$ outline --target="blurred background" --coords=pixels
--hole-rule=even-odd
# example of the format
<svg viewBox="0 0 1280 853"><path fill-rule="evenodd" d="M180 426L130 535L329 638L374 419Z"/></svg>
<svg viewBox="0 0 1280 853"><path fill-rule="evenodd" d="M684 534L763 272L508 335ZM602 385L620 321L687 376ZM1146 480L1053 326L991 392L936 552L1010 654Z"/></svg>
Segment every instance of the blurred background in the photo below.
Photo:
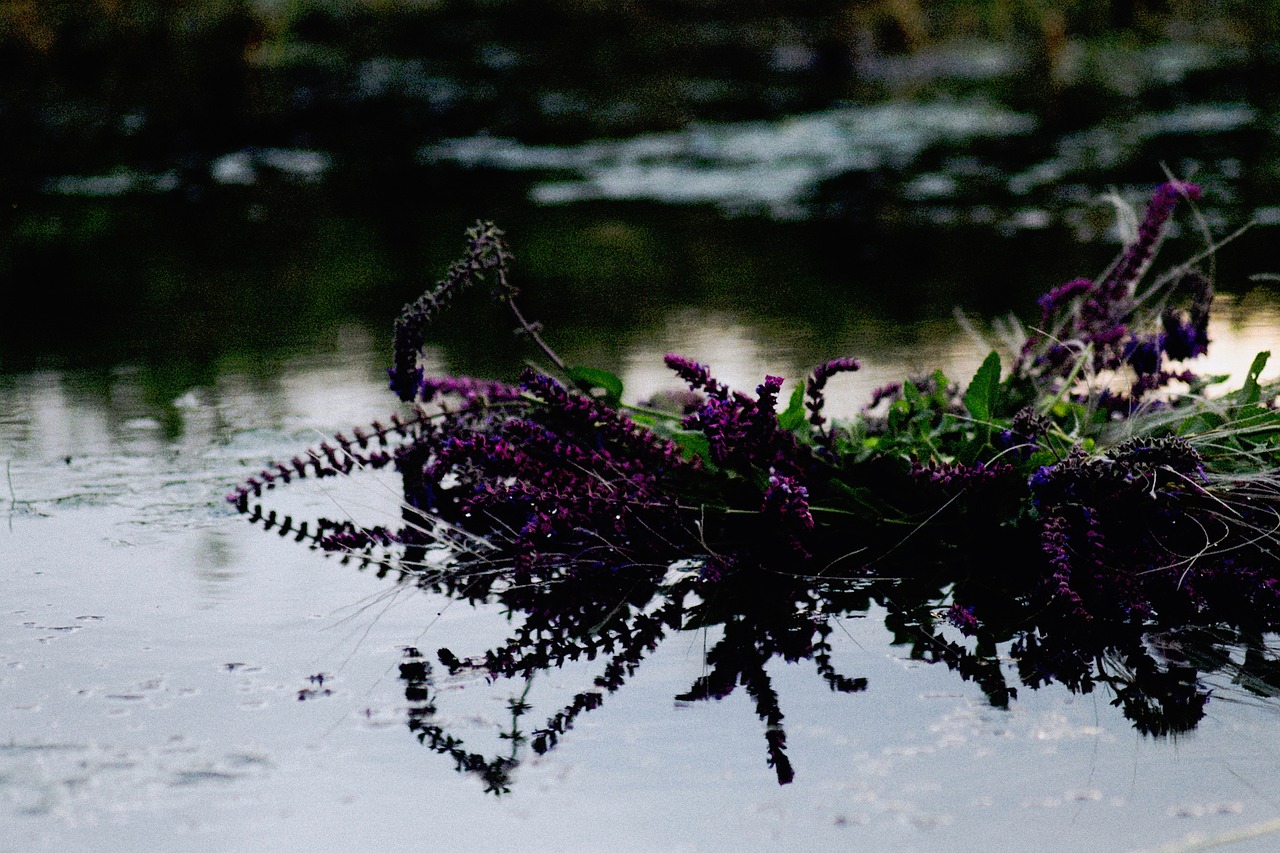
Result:
<svg viewBox="0 0 1280 853"><path fill-rule="evenodd" d="M1264 339L1276 329L1268 279L1280 210L1280 3L1188 0L955 0L610 0L5 0L0 9L0 268L8 305L0 314L0 372L132 367L160 402L212 381L226 365L261 365L290 350L358 338L384 366L394 317L460 253L465 227L484 217L507 230L530 311L572 359L624 372L638 389L664 382L658 357L671 347L724 366L731 380L754 386L764 368L802 371L832 355L855 354L892 372L964 362L952 308L986 319L1011 311L1030 319L1037 293L1070 277L1097 274L1121 245L1110 193L1139 207L1167 171L1205 186L1199 229L1184 229L1166 252L1179 260L1254 218L1258 225L1218 254L1216 273L1228 314ZM478 294L439 329L441 369L511 376L529 353L510 337L510 323Z"/></svg>

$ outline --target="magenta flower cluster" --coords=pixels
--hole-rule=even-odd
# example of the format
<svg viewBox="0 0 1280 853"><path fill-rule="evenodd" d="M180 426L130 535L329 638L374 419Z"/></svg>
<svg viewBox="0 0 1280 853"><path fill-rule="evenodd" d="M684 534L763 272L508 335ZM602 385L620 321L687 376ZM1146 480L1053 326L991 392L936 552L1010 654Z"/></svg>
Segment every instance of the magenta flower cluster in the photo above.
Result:
<svg viewBox="0 0 1280 853"><path fill-rule="evenodd" d="M414 457L412 479L422 483L420 508L506 545L517 569L525 573L558 562L581 562L597 551L614 560L627 553L637 560L649 560L689 547L689 528L679 503L680 480L690 478L699 467L697 462L684 459L677 446L635 425L626 415L530 369L521 376L522 403L501 410L482 423L449 421L430 439L430 452Z"/></svg>
<svg viewBox="0 0 1280 853"><path fill-rule="evenodd" d="M1079 277L1049 291L1037 301L1041 310L1040 332L1027 338L1017 370L1029 375L1044 376L1067 371L1086 348L1091 349L1096 369L1128 368L1136 376L1130 389L1105 401L1110 410L1125 416L1136 409L1146 395L1175 381L1194 380L1194 374L1167 369L1167 362L1181 362L1205 354L1209 343L1207 328L1214 288L1206 277L1192 270L1182 275L1171 287L1165 288L1160 303L1152 308L1137 290L1152 261L1179 201L1200 199L1201 191L1196 184L1172 180L1157 187L1147 207L1136 237L1109 272L1098 281Z"/></svg>

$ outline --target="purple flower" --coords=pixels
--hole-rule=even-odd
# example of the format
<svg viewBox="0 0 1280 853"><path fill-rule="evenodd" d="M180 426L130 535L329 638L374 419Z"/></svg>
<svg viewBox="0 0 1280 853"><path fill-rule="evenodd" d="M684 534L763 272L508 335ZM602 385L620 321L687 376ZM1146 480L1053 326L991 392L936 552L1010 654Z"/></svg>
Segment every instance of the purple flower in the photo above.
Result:
<svg viewBox="0 0 1280 853"><path fill-rule="evenodd" d="M1128 363L1139 376L1158 373L1161 359L1161 337L1143 339L1137 338L1132 338L1126 343L1122 358Z"/></svg>
<svg viewBox="0 0 1280 853"><path fill-rule="evenodd" d="M780 377L772 376L766 376L765 381L757 387L757 402L756 407L758 412L766 416L776 416L777 398L784 380Z"/></svg>
<svg viewBox="0 0 1280 853"><path fill-rule="evenodd" d="M1154 193L1148 205L1136 239L1126 250L1120 261L1103 283L1099 289L1107 298L1113 298L1123 291L1127 292L1142 275L1153 256L1167 224L1181 198L1196 200L1201 196L1201 189L1195 184L1173 180L1160 185Z"/></svg>
<svg viewBox="0 0 1280 853"><path fill-rule="evenodd" d="M762 511L766 516L771 516L783 522L783 526L788 529L810 531L814 529L815 524L808 501L809 497L807 489L792 477L774 475L769 478L769 483L764 492Z"/></svg>
<svg viewBox="0 0 1280 853"><path fill-rule="evenodd" d="M1070 525L1062 515L1052 515L1043 521L1040 538L1042 551L1048 559L1052 573L1046 581L1046 586L1052 599L1056 601L1073 617L1087 621L1092 618L1079 594L1072 588L1072 566L1071 545L1069 535Z"/></svg>
<svg viewBox="0 0 1280 853"><path fill-rule="evenodd" d="M1090 290L1095 284L1088 278L1077 278L1050 290L1039 298L1037 302L1042 311L1042 325L1047 325L1054 312L1072 299Z"/></svg>
<svg viewBox="0 0 1280 853"><path fill-rule="evenodd" d="M664 363L675 372L688 384L691 390L705 392L708 396L723 400L729 396L728 388L713 378L707 367L691 359L674 354L669 354L664 357Z"/></svg>
<svg viewBox="0 0 1280 853"><path fill-rule="evenodd" d="M1010 428L1003 430L996 435L995 446L1002 450L1015 450L1018 458L1024 461L1029 459L1038 446L1040 440L1048 431L1052 424L1051 418L1038 414L1032 406L1027 406L1017 412L1014 417Z"/></svg>
<svg viewBox="0 0 1280 853"><path fill-rule="evenodd" d="M739 392L733 392L713 378L707 367L677 356L667 356L666 362L689 383L691 388L705 390L708 396L703 405L681 422L685 429L701 431L707 440L710 458L716 465L742 471L754 468L766 471L774 470L792 477L802 476L803 461L808 459L807 451L801 451L794 434L780 429L776 412L777 396L782 384L782 378L769 376L757 389L757 398L753 399Z"/></svg>
<svg viewBox="0 0 1280 853"><path fill-rule="evenodd" d="M417 398L421 403L429 403L441 397L454 396L468 403L477 401L492 402L518 399L521 395L521 389L498 381L481 379L467 376L449 376L445 377L424 377L419 380Z"/></svg>
<svg viewBox="0 0 1280 853"><path fill-rule="evenodd" d="M1096 368L1115 369L1127 363L1141 376L1158 375L1163 354L1176 359L1202 353L1208 339L1204 334L1212 288L1197 274L1189 274L1177 285L1193 292L1193 307L1188 313L1167 309L1164 318L1141 316L1135 296L1136 285L1148 268L1180 198L1198 199L1200 188L1187 182L1171 181L1160 185L1152 195L1137 235L1105 277L1096 284L1081 277L1053 289L1038 300L1044 334L1029 336L1023 345L1015 372L1025 373L1029 367L1042 376L1062 372L1070 367L1084 346L1092 346ZM1163 330L1149 327L1159 319ZM1062 312L1069 305L1073 310Z"/></svg>
<svg viewBox="0 0 1280 853"><path fill-rule="evenodd" d="M1183 322L1174 312L1166 311L1161 318L1164 331L1164 349L1170 359L1176 361L1184 361L1204 355L1208 350L1209 340L1207 332L1207 324L1197 324L1191 321Z"/></svg>
<svg viewBox="0 0 1280 853"><path fill-rule="evenodd" d="M872 393L871 399L864 407L864 412L872 410L884 400L894 398L899 395L902 389L901 383L897 382L892 382L876 388Z"/></svg>
<svg viewBox="0 0 1280 853"><path fill-rule="evenodd" d="M404 309L395 326L393 354L393 366L389 371L391 389L404 401L413 400L422 379L418 359L426 340L426 332L431 323L441 314L457 293L492 274L492 287L496 296L509 300L516 291L507 279L506 272L511 256L503 239L503 232L491 223L479 222L467 232L467 254L451 266L444 277L434 287Z"/></svg>
<svg viewBox="0 0 1280 853"><path fill-rule="evenodd" d="M919 481L937 485L947 486L957 484L966 486L993 480L1012 473L1014 469L1011 464L1002 462L990 463L981 462L968 464L954 462L948 463L933 461L924 466L918 462L913 463L911 472L913 477Z"/></svg>
<svg viewBox="0 0 1280 853"><path fill-rule="evenodd" d="M851 372L860 369L860 364L856 359L846 357L829 360L816 368L806 382L806 408L811 412L809 420L814 427L821 428L826 421L822 413L825 402L823 391L827 382L831 376L841 372Z"/></svg>

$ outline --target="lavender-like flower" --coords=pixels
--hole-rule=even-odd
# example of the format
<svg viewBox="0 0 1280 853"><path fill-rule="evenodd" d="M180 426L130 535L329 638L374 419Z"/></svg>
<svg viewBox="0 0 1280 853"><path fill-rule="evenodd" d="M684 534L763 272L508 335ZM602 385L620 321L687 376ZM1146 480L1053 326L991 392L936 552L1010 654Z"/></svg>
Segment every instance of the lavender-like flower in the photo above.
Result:
<svg viewBox="0 0 1280 853"><path fill-rule="evenodd" d="M496 279L493 283L495 295L508 300L517 294L507 279L506 272L511 256L503 239L503 232L490 222L480 222L467 231L467 254L451 265L446 274L435 286L405 308L395 325L393 366L389 371L391 389L404 401L412 400L418 389L420 378L418 358L426 339L426 329L438 317L457 294L492 273Z"/></svg>
<svg viewBox="0 0 1280 853"><path fill-rule="evenodd" d="M1153 337L1130 338L1123 350L1122 358L1140 377L1158 373L1161 361L1163 339L1161 335Z"/></svg>
<svg viewBox="0 0 1280 853"><path fill-rule="evenodd" d="M816 428L821 429L826 421L822 413L825 402L823 391L830 377L841 372L852 372L860 369L860 363L854 358L844 357L827 361L814 370L806 382L806 407L810 413L809 421Z"/></svg>
<svg viewBox="0 0 1280 853"><path fill-rule="evenodd" d="M812 531L815 526L809 503L808 490L793 477L774 475L769 478L769 483L764 492L762 510L766 517L771 517L779 521L784 528L792 532Z"/></svg>
<svg viewBox="0 0 1280 853"><path fill-rule="evenodd" d="M836 373L859 369L853 358L820 364L802 389L811 430L783 430L777 414L783 379L767 375L751 395L729 389L699 363L671 354L665 361L691 387L666 410L683 414L683 447L658 437L671 418L648 430L608 403L529 370L516 386L465 377L428 378L419 363L424 324L464 285L495 274L497 297L511 301L499 231L483 224L469 233L469 253L434 291L407 309L398 326L392 384L417 417L354 429L248 478L226 498L261 527L411 577L421 588L502 604L518 627L506 643L465 661L444 649L438 655L448 669L509 678L581 658L604 661L603 673L530 735L533 751L543 752L620 685L667 631L724 622L724 640L706 656L709 670L682 699L720 698L744 686L767 728L768 759L783 784L791 779L779 703L764 666L772 657L813 659L831 689L853 693L867 686L832 669L825 619L885 601L887 626L912 638L914 650L980 684L994 705L1008 705L1007 667L979 643L954 643L937 630L943 617L966 635L1006 639L1027 685L1056 679L1079 691L1108 682L1124 710L1152 731L1177 730L1198 720L1205 695L1191 671L1151 652L1158 630L1179 625L1230 625L1257 637L1280 626L1280 578L1272 551L1276 504L1274 477L1211 477L1198 449L1182 437L1148 435L1165 422L1130 423L1132 439L1108 448L1102 418L1053 421L1035 411L1052 395L1081 399L1058 369L1092 350L1095 368L1133 368L1128 390L1100 395L1095 413L1149 411L1144 395L1171 382L1196 380L1163 364L1204 353L1212 288L1199 273L1186 273L1168 293L1133 296L1178 198L1199 192L1175 181L1156 191L1137 240L1101 283L1077 278L1041 297L1045 331L1064 345L1029 348L1016 382L1001 386L1000 413L1025 404L990 447L985 429L975 441L959 392L940 373L917 382L887 420L868 414L838 448L822 417L824 384ZM301 478L334 476L393 464L404 478L401 529L320 519L314 528L256 504L264 492ZM501 790L516 760L473 754L432 718L430 668L415 649L402 666L411 725L425 744ZM1259 445L1235 452L1229 432L1216 430L1212 461L1266 453ZM1027 477L1030 460L1054 457L1074 426L1090 438ZM828 570L866 572L868 586L812 582ZM826 568L786 579L771 569L815 558ZM456 564L441 572L426 548L455 545ZM875 557L837 569L851 544ZM870 407L903 393L897 384L877 390ZM692 559L700 571L667 575L668 565ZM897 522L915 519L926 535L906 535ZM1115 660L1132 675L1110 676L1103 661ZM1157 716L1168 709L1178 718L1165 730ZM529 707L513 699L513 721Z"/></svg>
<svg viewBox="0 0 1280 853"><path fill-rule="evenodd" d="M1164 351L1172 361L1182 361L1196 358L1206 353L1210 342L1207 333L1207 324L1199 324L1193 321L1184 321L1171 311L1165 311L1162 317Z"/></svg>
<svg viewBox="0 0 1280 853"><path fill-rule="evenodd" d="M1092 619L1080 596L1072 587L1072 567L1071 544L1069 534L1070 526L1065 517L1060 515L1052 515L1043 522L1041 533L1041 548L1048 561L1052 572L1046 583L1051 599L1055 600L1071 617L1087 621Z"/></svg>
<svg viewBox="0 0 1280 853"><path fill-rule="evenodd" d="M1067 370L1085 346L1092 346L1097 368L1115 369L1127 364L1141 376L1158 374L1168 347L1173 346L1172 359L1202 353L1203 326L1207 321L1207 301L1196 299L1196 305L1205 304L1204 311L1188 317L1172 311L1162 318L1163 331L1146 327L1149 319L1138 315L1134 288L1149 266L1180 198L1198 199L1201 191L1195 184L1173 180L1160 185L1152 195L1135 240L1127 247L1111 271L1097 284L1080 277L1049 291L1039 299L1042 326L1049 339L1048 345L1037 356L1037 346L1044 342L1044 336L1029 336L1020 353L1018 373L1033 367L1043 374Z"/></svg>
<svg viewBox="0 0 1280 853"><path fill-rule="evenodd" d="M1052 316L1063 306L1076 297L1082 295L1093 288L1095 282L1086 278L1077 278L1052 289L1040 297L1037 302L1042 311L1041 322L1043 326L1047 327Z"/></svg>
<svg viewBox="0 0 1280 853"><path fill-rule="evenodd" d="M675 354L667 354L664 358L664 363L678 375L694 391L701 391L714 398L725 400L729 397L729 389L711 376L709 368L689 358Z"/></svg>
<svg viewBox="0 0 1280 853"><path fill-rule="evenodd" d="M1187 360L1204 355L1209 348L1208 325L1214 292L1213 284L1206 276L1194 271L1182 277L1178 283L1179 290L1189 291L1190 305L1185 311L1166 306L1161 315L1161 322L1164 333L1165 351L1170 359L1176 361Z"/></svg>
<svg viewBox="0 0 1280 853"><path fill-rule="evenodd" d="M952 462L948 463L933 461L927 464L913 463L911 471L912 477L920 482L943 486L958 485L970 485L995 480L1013 473L1014 469L1011 464L1002 462L988 463L982 462L967 464Z"/></svg>
<svg viewBox="0 0 1280 853"><path fill-rule="evenodd" d="M784 380L780 377L774 376L766 376L764 382L757 387L757 394L756 409L760 416L766 418L776 416L777 399Z"/></svg>
<svg viewBox="0 0 1280 853"><path fill-rule="evenodd" d="M719 466L743 472L753 469L767 472L774 471L791 477L802 478L809 458L808 449L802 450L794 434L780 429L776 412L777 396L783 381L777 377L768 377L757 389L757 398L753 399L739 392L730 392L709 376L704 367L695 364L699 371L690 373L687 381L698 383L696 387L721 389L719 393L713 393L701 408L683 420L682 425L687 429L701 431L707 440L711 460Z"/></svg>
<svg viewBox="0 0 1280 853"><path fill-rule="evenodd" d="M423 403L429 403L445 397L455 397L467 404L478 402L492 403L519 399L523 389L501 382L467 376L423 377L418 383L416 398Z"/></svg>
<svg viewBox="0 0 1280 853"><path fill-rule="evenodd" d="M1133 284L1141 278L1155 253L1166 227L1180 199L1199 200L1202 191L1196 184L1174 180L1159 185L1149 202L1136 239L1126 250L1120 261L1103 282L1099 289L1106 297L1113 298L1131 293Z"/></svg>
<svg viewBox="0 0 1280 853"><path fill-rule="evenodd" d="M1034 407L1027 406L1016 413L1009 428L997 434L997 446L1003 449L1020 448L1023 460L1029 457L1041 438L1050 429L1052 422L1047 416L1037 413Z"/></svg>
<svg viewBox="0 0 1280 853"><path fill-rule="evenodd" d="M892 399L897 397L902 391L902 384L899 382L891 382L877 388L872 392L871 398L863 408L864 413L872 410L886 399Z"/></svg>

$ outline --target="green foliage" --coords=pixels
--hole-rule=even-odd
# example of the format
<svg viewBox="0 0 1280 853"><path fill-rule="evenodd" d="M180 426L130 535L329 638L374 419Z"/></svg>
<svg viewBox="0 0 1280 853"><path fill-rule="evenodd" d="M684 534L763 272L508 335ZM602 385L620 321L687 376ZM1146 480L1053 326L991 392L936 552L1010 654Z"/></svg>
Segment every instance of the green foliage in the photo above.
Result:
<svg viewBox="0 0 1280 853"><path fill-rule="evenodd" d="M1001 370L1001 364L999 354L993 351L987 357L975 375L964 397L964 402L970 414L976 421L987 422L991 419L997 401Z"/></svg>
<svg viewBox="0 0 1280 853"><path fill-rule="evenodd" d="M569 379L579 387L600 398L609 405L616 407L620 404L624 389L622 380L616 374L602 369L578 366L568 369L567 374Z"/></svg>
<svg viewBox="0 0 1280 853"><path fill-rule="evenodd" d="M790 397L787 408L779 414L778 418L781 429L803 435L805 431L806 418L804 404L804 396L805 390L804 383L797 383Z"/></svg>

